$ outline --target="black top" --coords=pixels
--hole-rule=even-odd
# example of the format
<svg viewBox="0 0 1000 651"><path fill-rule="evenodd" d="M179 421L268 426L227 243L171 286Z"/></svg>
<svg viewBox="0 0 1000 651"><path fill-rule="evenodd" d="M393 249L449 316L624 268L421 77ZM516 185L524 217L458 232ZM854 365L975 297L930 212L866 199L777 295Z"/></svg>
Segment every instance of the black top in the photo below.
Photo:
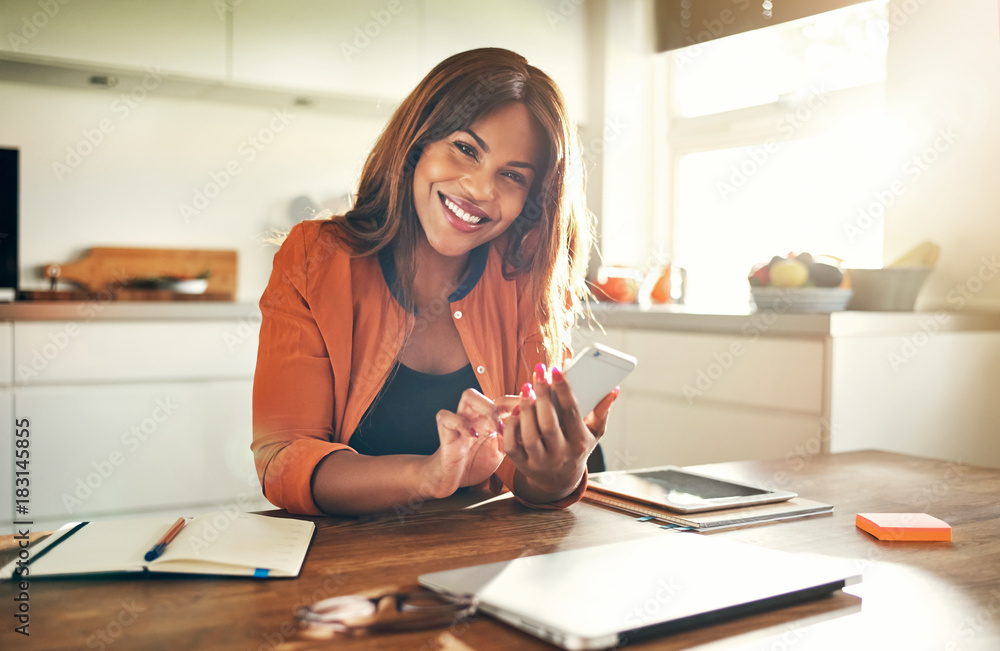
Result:
<svg viewBox="0 0 1000 651"><path fill-rule="evenodd" d="M447 298L449 302L458 301L466 297L476 285L484 273L488 260L490 243L487 242L470 251L470 266L468 274L462 284L455 288ZM387 246L380 250L378 258L383 277L391 293L400 305L403 305L401 294L397 280L397 273L394 265L392 248Z"/></svg>
<svg viewBox="0 0 1000 651"><path fill-rule="evenodd" d="M349 443L357 452L367 455L412 454L431 455L439 448L439 442L436 415L439 410L446 409L454 412L457 408L462 394L467 388L481 389L471 364L451 373L440 375L421 373L397 362L388 380L366 412Z"/></svg>
<svg viewBox="0 0 1000 651"><path fill-rule="evenodd" d="M350 445L359 453L373 456L393 454L432 454L440 447L435 414L441 409L456 410L463 392L468 388L481 389L471 364L453 373L438 375L421 373L397 362L391 372L389 378L365 413L350 440ZM476 286L485 269L489 253L489 242L470 251L470 269L464 282L452 291L447 300L451 302L461 300ZM391 247L385 247L379 253L379 262L385 282L396 300L402 305Z"/></svg>

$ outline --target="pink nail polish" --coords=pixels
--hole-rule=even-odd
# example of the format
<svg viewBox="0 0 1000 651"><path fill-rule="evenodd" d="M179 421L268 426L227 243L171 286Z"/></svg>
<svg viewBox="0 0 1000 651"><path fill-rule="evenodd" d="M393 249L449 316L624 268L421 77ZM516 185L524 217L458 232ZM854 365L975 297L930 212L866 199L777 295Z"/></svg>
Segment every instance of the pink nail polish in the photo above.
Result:
<svg viewBox="0 0 1000 651"><path fill-rule="evenodd" d="M527 382L522 386L521 395L524 398L533 398L534 396L533 385L529 382Z"/></svg>
<svg viewBox="0 0 1000 651"><path fill-rule="evenodd" d="M561 371L558 367L552 367L551 372L553 383L560 383L564 382L564 377Z"/></svg>
<svg viewBox="0 0 1000 651"><path fill-rule="evenodd" d="M544 363L537 363L534 368L534 375L536 381L540 381L544 379L546 372L546 367Z"/></svg>

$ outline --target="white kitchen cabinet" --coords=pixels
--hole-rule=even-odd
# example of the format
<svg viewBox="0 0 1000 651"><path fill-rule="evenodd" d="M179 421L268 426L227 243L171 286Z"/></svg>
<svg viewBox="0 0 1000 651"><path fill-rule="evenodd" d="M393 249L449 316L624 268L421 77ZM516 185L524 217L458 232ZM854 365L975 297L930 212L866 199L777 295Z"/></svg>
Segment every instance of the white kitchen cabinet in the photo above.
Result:
<svg viewBox="0 0 1000 651"><path fill-rule="evenodd" d="M241 322L227 320L182 322L158 320L136 322L118 321L74 321L15 322L14 383L18 386L159 380L197 380L252 377L256 354L256 332L247 337Z"/></svg>
<svg viewBox="0 0 1000 651"><path fill-rule="evenodd" d="M422 2L411 0L367 0L347 2L329 2L325 0L298 0L292 3L263 0L244 0L233 7L232 80L239 83L302 89L354 96L373 96L396 102L411 90L426 71L421 69L419 29L421 24Z"/></svg>
<svg viewBox="0 0 1000 651"><path fill-rule="evenodd" d="M802 339L768 339L715 334L622 329L608 329L608 343L638 357L637 369L622 383L622 393L616 406L618 422L604 443L609 470L670 464L689 465L731 460L783 457L801 448L817 445L824 408L823 380L825 351L823 340Z"/></svg>
<svg viewBox="0 0 1000 651"><path fill-rule="evenodd" d="M288 105L304 98L317 110L384 117L441 60L460 51L487 46L511 48L551 75L561 87L574 120L586 123L587 75L587 12L583 3L569 0L513 0L504 3L466 2L459 0L355 0L351 2L254 0L183 0L168 3L151 0L9 0L0 4L0 22L6 33L0 41L0 77L76 87L84 86L89 76L105 74L119 78L119 90L140 99L150 92L182 98L201 98L275 106Z"/></svg>
<svg viewBox="0 0 1000 651"><path fill-rule="evenodd" d="M85 2L62 0L5 0L0 6L0 25L4 26L4 38L0 40L0 49L26 55L148 70L160 73L224 79L226 73L226 29L225 2L206 2L202 0L177 0L170 2L151 0L89 0Z"/></svg>
<svg viewBox="0 0 1000 651"><path fill-rule="evenodd" d="M0 322L0 387L10 386L13 382L13 368L12 364L13 354L13 327L11 323L6 323Z"/></svg>
<svg viewBox="0 0 1000 651"><path fill-rule="evenodd" d="M834 339L832 366L831 451L836 452L874 447L894 451L996 467L1000 467L1000 399L1000 332L958 332L936 331L925 326L895 335L877 335ZM935 323L929 315L923 324Z"/></svg>
<svg viewBox="0 0 1000 651"><path fill-rule="evenodd" d="M337 4L322 0L300 0L295 3L276 3L265 0L244 0L233 5L232 80L238 83L300 88L353 96L371 96L399 102L433 67L452 54L480 47L500 47L517 51L552 76L562 88L575 118L582 122L586 91L585 11L580 4L563 0L514 0L502 3L443 0L367 0Z"/></svg>
<svg viewBox="0 0 1000 651"><path fill-rule="evenodd" d="M872 448L1000 468L998 378L1000 374L1000 314L970 312L902 313L844 312L829 314L701 314L693 311L603 305L598 310L598 318L608 325L606 342L638 357L637 369L622 383L622 393L615 406L615 423L603 442L610 470L666 464L687 465L724 461L765 458L785 458L792 472L806 456ZM576 337L581 342L599 337L585 331Z"/></svg>
<svg viewBox="0 0 1000 651"><path fill-rule="evenodd" d="M702 403L690 404L685 401L629 389L622 396L622 405L628 427L624 443L620 448L621 458L633 461L632 467L663 465L691 465L726 461L769 458L784 458L808 447L815 447L815 452L820 452L818 436L820 428L818 415L773 410L749 409L740 405L721 403Z"/></svg>
<svg viewBox="0 0 1000 651"><path fill-rule="evenodd" d="M84 520L102 515L136 513L176 508L237 504L244 510L260 505L260 492L249 448L251 425L250 401L252 380L185 383L146 383L29 387L16 391L17 415L32 422L32 512L36 523Z"/></svg>
<svg viewBox="0 0 1000 651"><path fill-rule="evenodd" d="M0 350L7 350L8 386L0 386L0 416L10 425L15 417L31 422L31 513L35 531L74 520L165 512L190 514L220 508L255 510L273 508L262 496L249 447L252 436L252 380L256 360L258 312L251 306L206 306L203 318L178 318L178 312L195 313L196 307L151 304L142 309L127 305L106 306L96 314L65 306L50 307L48 318L25 320L17 315L35 310L35 305L11 306L9 320L0 324ZM11 504L3 505L3 533L11 532ZM9 467L0 471L5 486L12 485ZM6 429L0 431L8 448L12 448L12 434ZM13 345L3 349L5 339Z"/></svg>
<svg viewBox="0 0 1000 651"><path fill-rule="evenodd" d="M421 35L420 52L425 72L448 56L469 49L485 47L500 47L518 52L554 79L565 96L572 117L579 123L586 123L587 72L588 68L586 3L578 0L510 0L503 2L456 2L452 0L424 0L425 14Z"/></svg>

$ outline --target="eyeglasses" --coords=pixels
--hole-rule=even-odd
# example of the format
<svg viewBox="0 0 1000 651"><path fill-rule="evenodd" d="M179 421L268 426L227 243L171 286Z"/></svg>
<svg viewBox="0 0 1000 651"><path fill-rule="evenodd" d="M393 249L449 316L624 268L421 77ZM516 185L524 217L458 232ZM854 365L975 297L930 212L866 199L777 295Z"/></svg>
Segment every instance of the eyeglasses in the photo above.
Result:
<svg viewBox="0 0 1000 651"><path fill-rule="evenodd" d="M475 614L478 604L477 598L470 596L454 596L425 591L408 592L388 592L377 596L349 595L330 598L298 609L295 615L304 634L314 637L331 637L338 634L358 634L370 632L411 630L442 626L469 619Z"/></svg>

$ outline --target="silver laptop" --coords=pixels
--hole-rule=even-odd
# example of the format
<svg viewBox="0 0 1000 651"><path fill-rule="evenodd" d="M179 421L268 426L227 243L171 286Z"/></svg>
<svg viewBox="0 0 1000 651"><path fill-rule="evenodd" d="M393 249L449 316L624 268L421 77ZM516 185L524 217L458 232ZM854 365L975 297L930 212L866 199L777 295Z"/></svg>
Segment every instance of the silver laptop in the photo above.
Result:
<svg viewBox="0 0 1000 651"><path fill-rule="evenodd" d="M663 531L647 538L421 575L418 582L435 591L458 595L475 595L480 600L480 611L568 650L608 648L820 597L862 580L860 574L850 561L766 549L697 534Z"/></svg>

